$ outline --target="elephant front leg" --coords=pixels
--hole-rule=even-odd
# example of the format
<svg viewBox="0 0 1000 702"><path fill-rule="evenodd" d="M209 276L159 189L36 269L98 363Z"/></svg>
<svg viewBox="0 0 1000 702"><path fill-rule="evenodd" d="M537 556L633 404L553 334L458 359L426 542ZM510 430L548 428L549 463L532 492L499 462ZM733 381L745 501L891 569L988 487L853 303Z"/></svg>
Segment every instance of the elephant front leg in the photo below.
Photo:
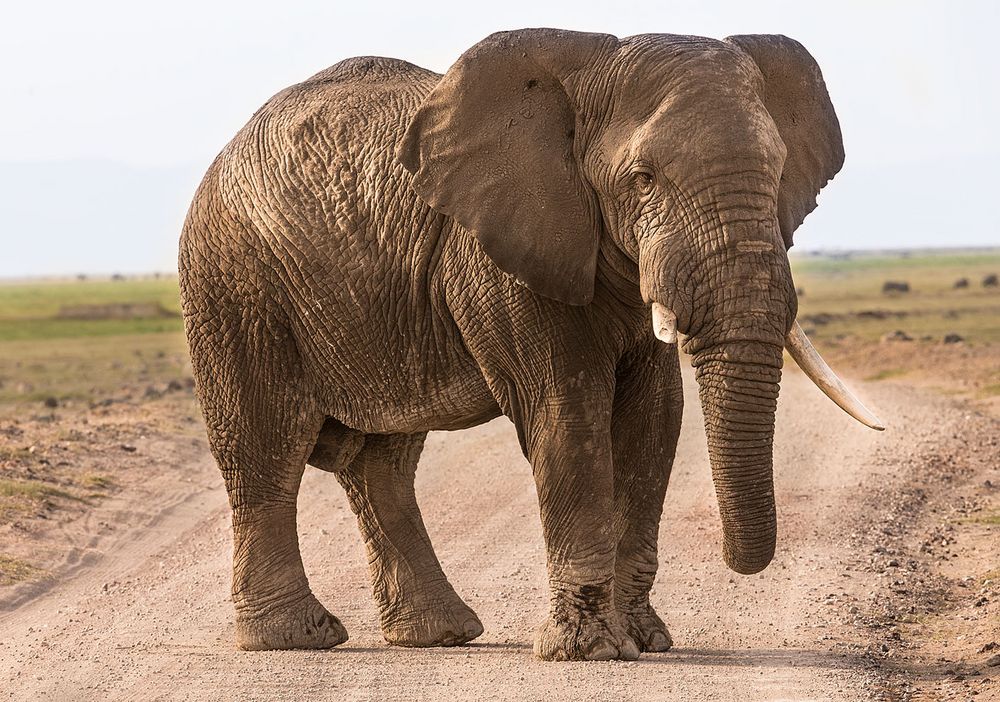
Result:
<svg viewBox="0 0 1000 702"><path fill-rule="evenodd" d="M625 357L619 365L612 425L614 468L614 520L617 542L616 573L616 606L627 630L643 652L667 651L672 645L672 636L650 603L649 596L657 570L658 533L666 489L679 434L683 403L680 373L676 349L654 342Z"/></svg>
<svg viewBox="0 0 1000 702"><path fill-rule="evenodd" d="M626 631L615 604L615 575L616 541L612 522L613 508L613 478L609 420L610 407L594 406L592 399L551 401L534 416L527 446L537 485L544 537L546 542L550 596L550 615L537 632L534 649L536 655L543 660L578 660L637 659L640 650Z"/></svg>

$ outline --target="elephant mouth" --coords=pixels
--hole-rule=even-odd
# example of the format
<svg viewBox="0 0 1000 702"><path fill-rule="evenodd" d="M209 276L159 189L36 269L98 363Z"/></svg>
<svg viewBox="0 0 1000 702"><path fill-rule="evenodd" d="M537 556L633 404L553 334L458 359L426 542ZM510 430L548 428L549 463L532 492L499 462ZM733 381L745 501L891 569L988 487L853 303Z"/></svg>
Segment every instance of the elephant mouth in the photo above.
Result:
<svg viewBox="0 0 1000 702"><path fill-rule="evenodd" d="M884 431L885 424L860 401L833 371L815 348L796 320L784 338L784 347L799 367L816 386L846 413L864 425L878 431ZM651 308L652 326L655 337L662 342L671 345L677 343L677 317L668 307L658 302L653 302Z"/></svg>

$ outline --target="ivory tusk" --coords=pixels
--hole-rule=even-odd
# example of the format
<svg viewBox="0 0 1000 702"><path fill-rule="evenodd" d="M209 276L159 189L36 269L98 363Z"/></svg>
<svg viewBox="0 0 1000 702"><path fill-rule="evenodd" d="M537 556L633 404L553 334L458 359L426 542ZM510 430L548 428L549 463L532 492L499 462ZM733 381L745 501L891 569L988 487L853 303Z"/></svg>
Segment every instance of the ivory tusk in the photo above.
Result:
<svg viewBox="0 0 1000 702"><path fill-rule="evenodd" d="M848 414L863 424L880 432L885 429L883 423L856 398L825 362L796 321L785 338L785 345L791 356L806 375L832 400Z"/></svg>
<svg viewBox="0 0 1000 702"><path fill-rule="evenodd" d="M675 344L677 340L677 336L676 315L665 306L655 301L652 305L652 320L653 332L657 339L666 344Z"/></svg>

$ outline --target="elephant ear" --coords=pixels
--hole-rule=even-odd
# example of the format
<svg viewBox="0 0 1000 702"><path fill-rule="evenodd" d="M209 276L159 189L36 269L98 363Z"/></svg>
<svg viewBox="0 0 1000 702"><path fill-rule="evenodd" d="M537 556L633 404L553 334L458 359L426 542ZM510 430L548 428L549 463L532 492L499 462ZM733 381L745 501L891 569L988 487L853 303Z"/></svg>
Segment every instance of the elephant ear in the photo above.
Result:
<svg viewBox="0 0 1000 702"><path fill-rule="evenodd" d="M728 37L726 41L736 45L754 60L764 78L763 102L775 123L787 150L787 154L778 195L778 218L786 248L791 247L795 230L816 206L816 197L822 188L843 167L844 155L840 126L819 67L814 59L800 43L782 35L741 35Z"/></svg>
<svg viewBox="0 0 1000 702"><path fill-rule="evenodd" d="M487 255L500 267L536 293L577 306L592 300L602 220L596 195L583 176L575 150L578 114L565 81L616 38L610 36L552 30L523 30L493 34L464 53L422 102L397 150L397 158L414 175L413 186L418 195L436 210L450 216L475 236Z"/></svg>

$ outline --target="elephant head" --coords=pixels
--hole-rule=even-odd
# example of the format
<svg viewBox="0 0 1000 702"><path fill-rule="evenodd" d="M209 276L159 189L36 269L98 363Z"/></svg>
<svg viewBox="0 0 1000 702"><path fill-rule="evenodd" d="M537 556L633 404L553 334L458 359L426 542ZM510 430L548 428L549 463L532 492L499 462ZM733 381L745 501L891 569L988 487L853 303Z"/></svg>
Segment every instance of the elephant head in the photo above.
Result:
<svg viewBox="0 0 1000 702"><path fill-rule="evenodd" d="M655 336L670 344L684 332L699 384L712 468L723 524L725 562L735 571L754 574L765 567L773 557L776 533L772 464L774 421L784 346L825 392L856 418L877 429L880 423L841 384L811 346L795 321L797 303L787 255L795 230L815 206L817 193L841 168L844 156L839 125L817 63L799 43L780 35L733 36L723 41L673 35L643 35L620 40L612 36L551 30L525 30L492 35L463 54L425 99L399 148L398 158L414 176L414 188L424 200L471 231L495 263L535 292L572 305L587 305L593 298L600 256L612 244L633 263L636 297L650 307Z"/></svg>

